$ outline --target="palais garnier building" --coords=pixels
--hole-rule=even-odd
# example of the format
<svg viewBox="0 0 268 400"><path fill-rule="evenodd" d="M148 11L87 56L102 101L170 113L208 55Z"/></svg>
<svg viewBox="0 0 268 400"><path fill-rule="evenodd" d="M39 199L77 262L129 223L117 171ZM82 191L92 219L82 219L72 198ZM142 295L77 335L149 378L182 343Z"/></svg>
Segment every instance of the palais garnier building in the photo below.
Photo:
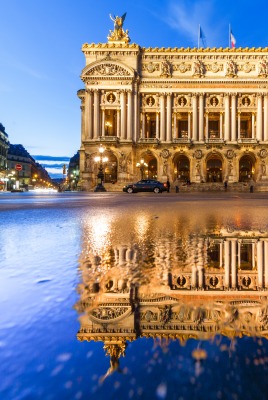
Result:
<svg viewBox="0 0 268 400"><path fill-rule="evenodd" d="M123 28L125 16L114 18L114 30L110 30L107 43L90 44L86 43L81 47L87 64L80 75L85 87L77 92L81 102L81 138L80 159L81 185L84 190L91 190L96 184L97 164L94 160L99 153L100 144L105 150L103 154L108 161L104 163L105 181L121 184L138 180L141 175L141 161L145 166L142 176L165 181L168 177L172 182L177 178L183 182L189 181L198 185L210 182L227 182L231 185L242 185L251 180L255 181L259 186L268 187L267 151L268 145L268 48L145 48L130 42L128 30Z"/></svg>

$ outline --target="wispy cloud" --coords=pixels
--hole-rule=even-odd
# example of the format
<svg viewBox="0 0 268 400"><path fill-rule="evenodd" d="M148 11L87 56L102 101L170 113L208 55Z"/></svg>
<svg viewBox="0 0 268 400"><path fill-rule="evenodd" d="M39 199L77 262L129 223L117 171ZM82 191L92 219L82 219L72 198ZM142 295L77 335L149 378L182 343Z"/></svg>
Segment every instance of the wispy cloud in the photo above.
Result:
<svg viewBox="0 0 268 400"><path fill-rule="evenodd" d="M179 2L174 2L174 0L170 3L169 13L165 19L167 24L174 29L185 35L192 42L194 46L197 46L198 32L198 26L200 24L205 35L208 46L215 46L217 41L218 33L218 29L214 26L216 25L215 18L215 7L214 0L192 1L186 0L182 0Z"/></svg>
<svg viewBox="0 0 268 400"><path fill-rule="evenodd" d="M33 69L26 65L22 64L17 64L17 63L13 65L13 67L23 73L25 73L30 76L37 79L42 80L48 80L48 76L44 75L41 73Z"/></svg>

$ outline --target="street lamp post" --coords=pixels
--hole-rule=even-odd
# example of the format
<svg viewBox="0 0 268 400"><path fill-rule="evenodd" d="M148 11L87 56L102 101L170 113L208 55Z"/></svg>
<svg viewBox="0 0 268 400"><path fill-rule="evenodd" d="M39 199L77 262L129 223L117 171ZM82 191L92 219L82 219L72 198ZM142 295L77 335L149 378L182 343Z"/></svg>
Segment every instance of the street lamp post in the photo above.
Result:
<svg viewBox="0 0 268 400"><path fill-rule="evenodd" d="M136 164L136 167L140 169L141 175L141 179L144 179L144 173L147 166L148 168L148 164L143 160L145 159L141 159L139 163L138 161Z"/></svg>
<svg viewBox="0 0 268 400"><path fill-rule="evenodd" d="M104 178L103 163L107 162L108 160L108 158L107 157L103 157L103 154L105 150L105 149L101 144L98 150L99 150L100 156L96 156L94 159L95 162L100 164L99 165L97 177L97 185L94 190L94 192L106 192L106 190L104 186L103 185Z"/></svg>

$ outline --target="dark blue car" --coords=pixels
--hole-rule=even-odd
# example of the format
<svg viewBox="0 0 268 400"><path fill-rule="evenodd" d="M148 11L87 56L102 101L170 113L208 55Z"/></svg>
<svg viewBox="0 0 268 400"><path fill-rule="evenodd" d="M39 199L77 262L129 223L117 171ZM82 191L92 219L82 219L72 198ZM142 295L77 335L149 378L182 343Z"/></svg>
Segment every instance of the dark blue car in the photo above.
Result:
<svg viewBox="0 0 268 400"><path fill-rule="evenodd" d="M123 191L128 193L147 192L162 193L163 191L167 191L167 189L166 184L160 182L156 180L150 179L143 179L135 183L124 186Z"/></svg>

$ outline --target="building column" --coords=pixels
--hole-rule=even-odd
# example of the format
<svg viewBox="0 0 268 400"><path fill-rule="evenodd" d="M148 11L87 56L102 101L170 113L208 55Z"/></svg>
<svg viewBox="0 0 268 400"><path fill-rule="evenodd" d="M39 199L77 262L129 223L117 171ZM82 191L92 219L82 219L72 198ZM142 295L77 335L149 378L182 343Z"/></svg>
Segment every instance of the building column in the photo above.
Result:
<svg viewBox="0 0 268 400"><path fill-rule="evenodd" d="M204 141L204 98L203 94L199 94L199 141Z"/></svg>
<svg viewBox="0 0 268 400"><path fill-rule="evenodd" d="M142 112L141 115L142 119L142 123L141 138L144 139L145 137L145 122L146 124L145 117L146 119L145 114L145 112Z"/></svg>
<svg viewBox="0 0 268 400"><path fill-rule="evenodd" d="M88 139L86 137L85 120L85 102L81 101L80 110L81 108L81 141L83 145L84 141L84 140Z"/></svg>
<svg viewBox="0 0 268 400"><path fill-rule="evenodd" d="M207 141L209 138L209 114L207 111L205 114L206 125L205 130L206 130L205 134Z"/></svg>
<svg viewBox="0 0 268 400"><path fill-rule="evenodd" d="M232 287L233 289L237 288L237 268L236 264L237 250L237 241L238 240L234 239L232 240L231 241L231 273Z"/></svg>
<svg viewBox="0 0 268 400"><path fill-rule="evenodd" d="M161 94L160 99L160 139L161 141L165 141L166 137L165 132L166 125L165 120L165 95L163 94Z"/></svg>
<svg viewBox="0 0 268 400"><path fill-rule="evenodd" d="M95 89L97 90L94 90L94 139L96 139L99 137L100 133L100 116L99 99L99 90Z"/></svg>
<svg viewBox="0 0 268 400"><path fill-rule="evenodd" d="M264 240L264 260L265 272L264 277L265 275L265 288L268 288L268 240Z"/></svg>
<svg viewBox="0 0 268 400"><path fill-rule="evenodd" d="M240 139L241 133L241 114L242 113L238 112L238 127L237 125L238 129L238 139Z"/></svg>
<svg viewBox="0 0 268 400"><path fill-rule="evenodd" d="M261 240L260 239L257 243L257 262L258 280L258 286L259 288L263 288L263 241Z"/></svg>
<svg viewBox="0 0 268 400"><path fill-rule="evenodd" d="M159 112L156 112L156 138L159 139L160 139L159 132Z"/></svg>
<svg viewBox="0 0 268 400"><path fill-rule="evenodd" d="M188 139L192 138L191 137L191 112L188 112ZM178 137L178 134L177 135Z"/></svg>
<svg viewBox="0 0 268 400"><path fill-rule="evenodd" d="M230 139L230 97L227 93L224 98L225 104L225 116L224 121L225 125L224 134L224 139L225 141L229 141Z"/></svg>
<svg viewBox="0 0 268 400"><path fill-rule="evenodd" d="M101 111L101 118L102 122L101 127L101 136L105 136L105 111L103 108Z"/></svg>
<svg viewBox="0 0 268 400"><path fill-rule="evenodd" d="M117 136L119 139L120 135L120 109L117 109L117 115L116 113L117 123Z"/></svg>
<svg viewBox="0 0 268 400"><path fill-rule="evenodd" d="M133 116L134 121L133 128L133 134L132 134L134 143L135 141L136 143L138 139L139 125L139 116L138 118L139 112L138 113L139 107L139 97L137 93L137 84L135 84L134 90L133 101L134 105Z"/></svg>
<svg viewBox="0 0 268 400"><path fill-rule="evenodd" d="M192 266L192 273L191 282L191 286L192 288L196 288L197 282L197 270L196 266Z"/></svg>
<svg viewBox="0 0 268 400"><path fill-rule="evenodd" d="M90 91L86 90L85 93L85 100L83 112L84 113L83 118L83 124L82 137L83 139L81 140L87 140L90 138L89 133L90 135L89 128L89 114L90 108L89 104L90 98Z"/></svg>
<svg viewBox="0 0 268 400"><path fill-rule="evenodd" d="M120 98L121 114L121 130L120 128L121 134L121 139L126 139L126 98L125 93L123 90L120 94Z"/></svg>
<svg viewBox="0 0 268 400"><path fill-rule="evenodd" d="M230 241L226 240L224 242L224 267L225 277L224 284L225 288L229 288L230 286Z"/></svg>
<svg viewBox="0 0 268 400"><path fill-rule="evenodd" d="M223 114L224 113L220 112L220 139L223 139Z"/></svg>
<svg viewBox="0 0 268 400"><path fill-rule="evenodd" d="M252 138L256 138L255 129L255 114L253 111L252 116Z"/></svg>
<svg viewBox="0 0 268 400"><path fill-rule="evenodd" d="M223 264L223 242L221 242L220 245L220 256L219 267L222 268Z"/></svg>
<svg viewBox="0 0 268 400"><path fill-rule="evenodd" d="M88 135L89 139L93 139L93 92L91 89L89 92L89 98L88 119L88 125L89 133Z"/></svg>
<svg viewBox="0 0 268 400"><path fill-rule="evenodd" d="M263 140L267 142L268 140L268 96L266 93L264 96L264 136Z"/></svg>
<svg viewBox="0 0 268 400"><path fill-rule="evenodd" d="M167 119L166 123L167 125L166 129L167 135L166 140L169 142L171 142L172 136L172 95L173 94L169 93L167 95Z"/></svg>
<svg viewBox="0 0 268 400"><path fill-rule="evenodd" d="M133 100L132 96L132 92L130 91L128 91L127 95L128 99L127 110L127 140L132 140L132 136L133 132L132 128L133 124L133 104L132 100Z"/></svg>
<svg viewBox="0 0 268 400"><path fill-rule="evenodd" d="M256 136L257 140L262 141L262 118L262 95L260 94L258 94L257 99L257 131Z"/></svg>
<svg viewBox="0 0 268 400"><path fill-rule="evenodd" d="M255 260L256 246L256 242L255 242L253 243L252 244L252 268L255 269L255 263L256 265Z"/></svg>
<svg viewBox="0 0 268 400"><path fill-rule="evenodd" d="M231 113L231 141L233 142L237 141L236 132L236 94L232 94L231 105L232 108Z"/></svg>
<svg viewBox="0 0 268 400"><path fill-rule="evenodd" d="M204 271L202 266L198 266L197 268L198 274L198 286L199 288L203 288L204 286Z"/></svg>
<svg viewBox="0 0 268 400"><path fill-rule="evenodd" d="M197 101L197 96L194 94L192 98L192 103L193 121L193 128L192 137L193 141L197 141L197 118L198 114Z"/></svg>
<svg viewBox="0 0 268 400"><path fill-rule="evenodd" d="M173 138L178 138L177 120L177 114L175 111L173 114Z"/></svg>

